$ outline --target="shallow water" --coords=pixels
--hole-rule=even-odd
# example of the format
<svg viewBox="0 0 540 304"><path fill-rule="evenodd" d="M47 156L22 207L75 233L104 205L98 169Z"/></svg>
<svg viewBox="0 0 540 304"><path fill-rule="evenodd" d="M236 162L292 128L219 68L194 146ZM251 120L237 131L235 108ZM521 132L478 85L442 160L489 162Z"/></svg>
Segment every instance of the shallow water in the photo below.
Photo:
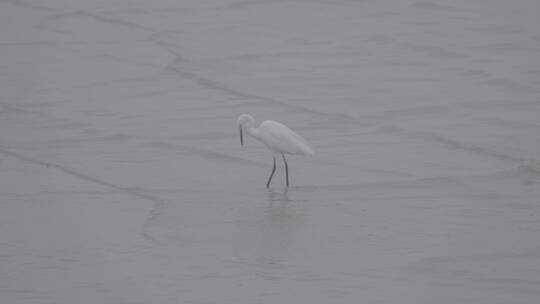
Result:
<svg viewBox="0 0 540 304"><path fill-rule="evenodd" d="M0 301L4 303L349 303L536 303L540 298L540 136L540 1L306 1L70 1L0 1ZM273 161L263 145L248 137L241 148L235 123L240 113L251 113L257 120L274 119L290 126L314 145L315 157L288 157L292 187L285 189L281 162L270 189L264 188Z"/></svg>

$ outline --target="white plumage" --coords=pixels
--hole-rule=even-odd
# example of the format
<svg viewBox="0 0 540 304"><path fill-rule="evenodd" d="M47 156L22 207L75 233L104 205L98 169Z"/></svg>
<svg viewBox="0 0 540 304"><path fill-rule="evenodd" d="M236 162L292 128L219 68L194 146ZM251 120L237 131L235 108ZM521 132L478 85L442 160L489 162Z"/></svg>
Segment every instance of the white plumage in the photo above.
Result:
<svg viewBox="0 0 540 304"><path fill-rule="evenodd" d="M260 132L260 140L271 150L275 153L299 154L306 155L313 155L314 152L307 142L299 135L286 126L278 122L270 120L267 120L260 124L259 128Z"/></svg>
<svg viewBox="0 0 540 304"><path fill-rule="evenodd" d="M286 185L289 186L288 165L284 154L303 155L312 155L315 153L306 140L285 125L275 121L267 120L261 123L259 127L255 127L255 120L250 114L241 114L237 121L239 127L241 144L243 145L243 133L245 129L248 134L266 145L269 150L273 152L273 157L274 163L272 171L267 183L268 188L276 168L275 160L276 154L281 154L285 164L286 174Z"/></svg>

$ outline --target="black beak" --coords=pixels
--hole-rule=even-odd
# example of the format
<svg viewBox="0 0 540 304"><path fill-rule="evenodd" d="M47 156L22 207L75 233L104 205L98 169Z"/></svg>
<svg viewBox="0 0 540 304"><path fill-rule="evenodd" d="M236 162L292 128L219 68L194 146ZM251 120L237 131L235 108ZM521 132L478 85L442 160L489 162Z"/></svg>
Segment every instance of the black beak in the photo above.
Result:
<svg viewBox="0 0 540 304"><path fill-rule="evenodd" d="M242 126L239 127L240 136L240 140L242 147L243 145L243 131Z"/></svg>

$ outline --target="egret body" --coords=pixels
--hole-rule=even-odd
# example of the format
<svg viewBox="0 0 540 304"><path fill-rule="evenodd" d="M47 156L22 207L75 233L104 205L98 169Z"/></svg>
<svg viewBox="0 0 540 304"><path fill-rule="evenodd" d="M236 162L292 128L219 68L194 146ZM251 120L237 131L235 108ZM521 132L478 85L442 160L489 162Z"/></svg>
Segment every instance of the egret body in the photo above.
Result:
<svg viewBox="0 0 540 304"><path fill-rule="evenodd" d="M239 127L241 145L243 145L243 136L244 132L265 144L268 149L273 153L273 167L269 178L266 185L268 189L271 181L276 169L276 156L281 154L283 160L285 165L286 177L286 185L288 188L289 184L288 165L284 154L311 155L315 153L306 140L286 126L278 122L270 120L266 120L256 127L254 118L248 114L243 114L238 117L237 123Z"/></svg>

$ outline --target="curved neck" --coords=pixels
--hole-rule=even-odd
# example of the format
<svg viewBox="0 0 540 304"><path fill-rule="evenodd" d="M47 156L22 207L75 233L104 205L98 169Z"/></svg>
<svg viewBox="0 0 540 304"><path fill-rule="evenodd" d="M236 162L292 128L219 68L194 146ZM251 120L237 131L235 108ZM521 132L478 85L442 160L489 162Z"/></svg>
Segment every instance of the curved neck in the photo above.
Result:
<svg viewBox="0 0 540 304"><path fill-rule="evenodd" d="M257 139L260 139L260 131L258 127L255 127L253 123L252 123L248 125L247 124L246 129L247 133L251 136Z"/></svg>

